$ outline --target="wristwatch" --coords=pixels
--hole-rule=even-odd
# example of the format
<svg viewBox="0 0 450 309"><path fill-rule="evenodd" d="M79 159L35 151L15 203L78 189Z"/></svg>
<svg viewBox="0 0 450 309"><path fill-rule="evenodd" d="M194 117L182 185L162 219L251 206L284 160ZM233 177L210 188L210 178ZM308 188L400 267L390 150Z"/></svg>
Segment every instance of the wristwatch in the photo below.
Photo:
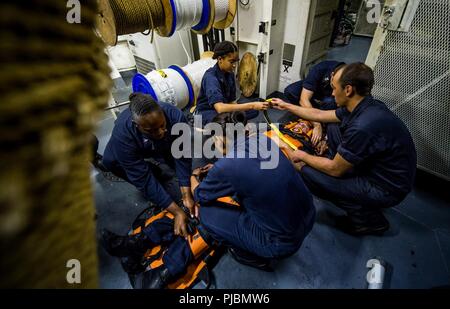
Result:
<svg viewBox="0 0 450 309"><path fill-rule="evenodd" d="M193 173L190 175L193 177L195 177L195 178L199 183L200 181L200 177L199 179L200 175Z"/></svg>

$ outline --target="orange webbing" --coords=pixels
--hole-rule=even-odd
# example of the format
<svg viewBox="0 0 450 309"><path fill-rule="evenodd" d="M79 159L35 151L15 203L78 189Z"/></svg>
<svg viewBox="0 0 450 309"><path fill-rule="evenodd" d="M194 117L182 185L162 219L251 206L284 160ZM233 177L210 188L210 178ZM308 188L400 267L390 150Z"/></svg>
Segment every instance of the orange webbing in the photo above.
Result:
<svg viewBox="0 0 450 309"><path fill-rule="evenodd" d="M145 227L146 227L155 221L161 219L166 216L167 217L170 219L174 219L174 217L170 212L166 211L162 211L162 212L148 219L147 220L145 223ZM133 231L132 234L133 236L142 232L142 228L140 227L139 227Z"/></svg>
<svg viewBox="0 0 450 309"><path fill-rule="evenodd" d="M158 245L154 247L153 248L148 250L145 254L144 257L148 259L152 257L157 256L161 251L162 247L159 245Z"/></svg>
<svg viewBox="0 0 450 309"><path fill-rule="evenodd" d="M223 203L235 206L240 207L240 204L233 199L234 198L228 197L221 197L223 198L218 198L217 201Z"/></svg>
<svg viewBox="0 0 450 309"><path fill-rule="evenodd" d="M190 247L192 253L194 257L194 259L196 259L206 251L209 247L209 246L201 236L197 230L196 234L188 236L187 241Z"/></svg>

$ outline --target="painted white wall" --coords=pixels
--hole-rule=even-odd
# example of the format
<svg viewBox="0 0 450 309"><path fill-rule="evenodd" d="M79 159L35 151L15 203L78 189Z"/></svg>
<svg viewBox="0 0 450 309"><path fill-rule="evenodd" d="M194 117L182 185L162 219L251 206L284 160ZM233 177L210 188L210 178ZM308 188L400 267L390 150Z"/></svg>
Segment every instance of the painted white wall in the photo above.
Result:
<svg viewBox="0 0 450 309"><path fill-rule="evenodd" d="M193 60L193 54L190 30L179 30L170 38L161 37L155 33L154 40L151 44L151 35L144 35L139 33L121 36L118 38L120 39L128 41L128 46L131 53L139 57L155 63L156 68L163 69L175 64L181 66L188 64L189 57ZM181 39L182 39L188 54L184 51ZM118 62L123 61L123 59L117 59ZM113 58L113 62L117 65L116 61ZM121 53L118 58L123 57ZM113 49L118 49L116 45ZM135 67L134 58L133 60L134 65Z"/></svg>
<svg viewBox="0 0 450 309"><path fill-rule="evenodd" d="M119 72L116 67L115 63L112 61L112 57L107 49L106 51L105 49L106 54L107 54L109 59L108 63L111 70L110 76L113 80L121 77L120 73Z"/></svg>
<svg viewBox="0 0 450 309"><path fill-rule="evenodd" d="M180 66L184 66L188 64L188 57L186 53L183 48L182 41L185 46L190 57L191 61L194 61L193 56L193 52L191 38L191 32L189 28L184 30L176 31L172 37L166 38L155 35L155 42L156 50L160 60L159 67L157 68L166 68L171 65L175 64Z"/></svg>
<svg viewBox="0 0 450 309"><path fill-rule="evenodd" d="M312 0L287 0L287 11L284 35L284 42L296 46L293 67L290 68L289 73L283 72L285 67L282 67L280 75L279 91L283 91L288 85L299 80L300 78L300 74L307 31L309 12Z"/></svg>
<svg viewBox="0 0 450 309"><path fill-rule="evenodd" d="M125 40L120 40L116 46L108 47L107 49L110 60L116 69L120 71L132 69L136 65L133 56L128 47L128 42Z"/></svg>
<svg viewBox="0 0 450 309"><path fill-rule="evenodd" d="M160 60L155 48L155 45L150 42L152 36L147 36L140 33L125 35L126 40L128 40L130 51L135 55L141 58L145 59L154 63L157 68L159 67ZM155 39L157 36L155 33Z"/></svg>
<svg viewBox="0 0 450 309"><path fill-rule="evenodd" d="M271 20L277 22L270 27L270 36L269 59L267 75L267 82L266 95L268 95L278 90L279 90L279 76L282 71L281 67L283 55L284 39L285 28L287 13L287 0L279 1L273 1L272 15Z"/></svg>

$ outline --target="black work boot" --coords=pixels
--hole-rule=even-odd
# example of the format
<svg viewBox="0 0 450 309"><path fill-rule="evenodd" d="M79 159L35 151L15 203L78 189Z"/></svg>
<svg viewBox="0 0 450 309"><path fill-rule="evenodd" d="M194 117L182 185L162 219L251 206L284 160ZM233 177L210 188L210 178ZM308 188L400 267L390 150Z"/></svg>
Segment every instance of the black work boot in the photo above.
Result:
<svg viewBox="0 0 450 309"><path fill-rule="evenodd" d="M103 246L108 253L113 256L120 257L125 257L129 256L138 257L142 257L148 249L154 246L154 244L148 238L145 233L141 233L134 235L124 236L120 236L113 233L103 228L102 233Z"/></svg>
<svg viewBox="0 0 450 309"><path fill-rule="evenodd" d="M167 268L163 265L154 269L152 269L144 273L143 276L142 281L142 285L138 288L145 289L163 289L167 287L168 283L170 283L170 282L172 278Z"/></svg>
<svg viewBox="0 0 450 309"><path fill-rule="evenodd" d="M136 275L144 272L146 268L146 267L142 262L142 258L131 256L126 256L128 257L121 258L121 264L124 271L130 275Z"/></svg>
<svg viewBox="0 0 450 309"><path fill-rule="evenodd" d="M269 259L259 257L255 255L239 249L235 248L229 248L229 252L234 259L239 263L262 270L268 272L273 272L274 270Z"/></svg>

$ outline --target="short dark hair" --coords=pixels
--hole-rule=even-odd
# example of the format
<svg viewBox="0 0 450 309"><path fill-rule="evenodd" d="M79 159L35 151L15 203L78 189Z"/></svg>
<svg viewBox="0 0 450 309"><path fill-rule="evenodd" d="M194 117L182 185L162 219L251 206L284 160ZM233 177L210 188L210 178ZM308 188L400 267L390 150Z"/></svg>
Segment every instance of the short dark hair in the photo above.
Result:
<svg viewBox="0 0 450 309"><path fill-rule="evenodd" d="M220 57L226 56L227 54L237 52L238 50L237 46L233 43L229 41L225 41L218 43L214 48L214 52L213 59L217 59Z"/></svg>
<svg viewBox="0 0 450 309"><path fill-rule="evenodd" d="M374 73L372 69L364 63L359 62L342 66L335 71L336 74L339 70L343 70L339 82L339 83L343 89L346 85L350 85L355 88L355 92L359 95L364 97L371 95L371 92L374 85Z"/></svg>
<svg viewBox="0 0 450 309"><path fill-rule="evenodd" d="M216 123L220 125L222 129L223 137L225 137L227 132L227 124L232 124L234 125L241 124L245 127L247 123L246 113L242 112L238 111L239 112L231 112L223 113L216 115L212 121L212 123ZM241 132L246 134L245 130L244 128L244 132Z"/></svg>
<svg viewBox="0 0 450 309"><path fill-rule="evenodd" d="M149 95L141 93L133 93L129 96L130 104L130 108L132 115L133 120L137 121L137 118L153 112L161 112L161 108L157 102Z"/></svg>

